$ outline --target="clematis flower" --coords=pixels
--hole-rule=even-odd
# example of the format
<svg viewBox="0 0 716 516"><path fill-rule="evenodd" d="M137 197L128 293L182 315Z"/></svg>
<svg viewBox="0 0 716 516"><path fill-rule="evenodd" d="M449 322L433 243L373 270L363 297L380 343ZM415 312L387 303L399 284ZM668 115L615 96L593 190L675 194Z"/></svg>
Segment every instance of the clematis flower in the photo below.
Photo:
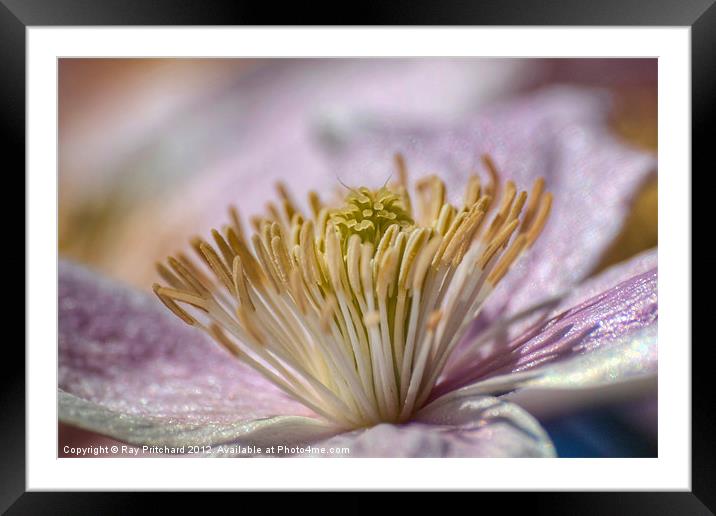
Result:
<svg viewBox="0 0 716 516"><path fill-rule="evenodd" d="M255 234L251 239L235 215L208 240L194 240L196 259L180 254L159 268L164 284L153 289L174 316L155 299L116 284L70 263L60 264L60 420L137 445L213 445L211 455L262 453L251 447L283 446L282 454L315 454L318 447L348 447L350 456L553 456L554 447L536 419L509 399L512 393L597 387L653 377L656 373L657 276L655 251L635 258L574 287L598 264L600 254L613 238L635 192L655 166L651 157L622 146L606 130L598 116L601 97L559 88L490 110L464 125L416 130L386 127L347 147L340 156L341 165L331 170L346 182L359 177L366 188L354 184L342 200L328 202L312 192L304 210L285 186L280 187L281 208L271 204L267 215L252 218ZM402 151L411 169L436 170L440 174L419 180L416 192L409 189L405 161L398 159L397 184L374 183L390 174L385 164L389 149ZM315 169L292 179L305 187L328 175ZM256 204L260 187L239 197ZM459 202L454 195L456 185L466 192ZM480 164L476 156L494 155Z"/></svg>

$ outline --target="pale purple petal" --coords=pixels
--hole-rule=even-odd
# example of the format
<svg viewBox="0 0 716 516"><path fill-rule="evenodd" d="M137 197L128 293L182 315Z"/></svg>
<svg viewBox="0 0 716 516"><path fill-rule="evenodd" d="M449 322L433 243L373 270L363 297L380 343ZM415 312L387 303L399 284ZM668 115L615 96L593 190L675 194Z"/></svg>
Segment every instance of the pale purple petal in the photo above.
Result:
<svg viewBox="0 0 716 516"><path fill-rule="evenodd" d="M306 407L292 400L248 367L240 363L227 352L195 329L186 325L166 310L159 300L150 295L133 291L74 264L60 261L59 270L59 388L84 400L90 401L117 413L135 416L148 416L178 424L229 424L280 415L315 416Z"/></svg>
<svg viewBox="0 0 716 516"><path fill-rule="evenodd" d="M492 397L476 396L453 400L420 412L413 422L401 425L384 424L339 435L314 444L309 456L381 457L554 457L555 450L548 436L534 418L516 405ZM339 448L338 453L321 452L320 448L327 450Z"/></svg>
<svg viewBox="0 0 716 516"><path fill-rule="evenodd" d="M565 308L582 303L593 297L597 296L612 287L630 278L644 273L657 268L658 264L658 249L654 248L642 252L624 261L614 265L594 276L582 282L569 291L568 295L561 300L560 305Z"/></svg>
<svg viewBox="0 0 716 516"><path fill-rule="evenodd" d="M657 329L658 313L656 252L652 251L639 256L626 263L613 268L587 282L564 299L545 321L538 323L522 335L506 344L498 342L484 343L482 347L458 360L445 374L445 379L435 391L434 398L466 385L469 392L501 392L519 386L584 386L621 381L634 377L650 376L657 372ZM607 285L611 285L620 280L624 280L602 292Z"/></svg>
<svg viewBox="0 0 716 516"><path fill-rule="evenodd" d="M367 129L387 118L399 123L444 121L453 119L486 102L516 91L529 80L530 63L493 59L335 59L271 60L258 66L228 91L216 118L226 125L220 129L231 129L224 134L215 130L214 134L222 139L228 150L236 151L237 147L248 152L274 150L276 144L282 145L296 140L297 136L319 137L328 130L330 140L343 139L352 132Z"/></svg>
<svg viewBox="0 0 716 516"><path fill-rule="evenodd" d="M280 416L249 420L238 418L234 421L224 421L217 423L190 423L185 420L131 413L122 413L109 409L104 405L88 401L63 391L58 390L58 412L60 420L66 423L136 445L167 447L197 446L204 447L196 451L203 455L211 455L213 446L231 443L239 443L243 446L268 447L278 443L284 443L296 446L308 444L336 433L336 428L315 418L296 416ZM150 452L164 454L191 454L186 448L182 450L147 450Z"/></svg>

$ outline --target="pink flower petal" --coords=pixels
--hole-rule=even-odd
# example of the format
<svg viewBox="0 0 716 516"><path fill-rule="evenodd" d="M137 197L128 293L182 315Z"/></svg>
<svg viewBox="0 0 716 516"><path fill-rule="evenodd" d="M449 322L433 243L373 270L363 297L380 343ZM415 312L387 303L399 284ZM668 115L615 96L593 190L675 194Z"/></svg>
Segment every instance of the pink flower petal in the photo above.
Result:
<svg viewBox="0 0 716 516"><path fill-rule="evenodd" d="M280 415L315 416L306 407L292 400L248 367L239 362L197 330L184 324L171 314L153 296L133 291L71 263L61 262L59 268L59 388L80 398L121 414L152 417L176 424L229 424Z"/></svg>
<svg viewBox="0 0 716 516"><path fill-rule="evenodd" d="M657 327L658 313L656 251L651 251L610 269L583 284L567 297L541 322L535 325L518 338L506 343L487 343L457 360L445 374L445 380L435 389L434 398L466 385L465 392L502 392L520 386L561 387L580 387L614 382L656 374L657 362Z"/></svg>
<svg viewBox="0 0 716 516"><path fill-rule="evenodd" d="M380 457L554 457L555 450L548 436L534 418L517 406L492 397L476 396L471 398L457 399L421 412L414 422L401 425L384 424L339 435L314 444L314 448L346 448L346 452L329 455L315 452L311 456Z"/></svg>

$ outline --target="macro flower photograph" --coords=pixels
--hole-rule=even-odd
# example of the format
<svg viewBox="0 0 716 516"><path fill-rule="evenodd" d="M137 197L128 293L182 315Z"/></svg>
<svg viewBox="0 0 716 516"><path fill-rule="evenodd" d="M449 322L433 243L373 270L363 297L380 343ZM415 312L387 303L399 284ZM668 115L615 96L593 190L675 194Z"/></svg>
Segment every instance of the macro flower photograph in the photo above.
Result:
<svg viewBox="0 0 716 516"><path fill-rule="evenodd" d="M657 59L358 58L322 59L59 59L58 288L58 457L362 457L366 458L657 457L657 285Z"/></svg>

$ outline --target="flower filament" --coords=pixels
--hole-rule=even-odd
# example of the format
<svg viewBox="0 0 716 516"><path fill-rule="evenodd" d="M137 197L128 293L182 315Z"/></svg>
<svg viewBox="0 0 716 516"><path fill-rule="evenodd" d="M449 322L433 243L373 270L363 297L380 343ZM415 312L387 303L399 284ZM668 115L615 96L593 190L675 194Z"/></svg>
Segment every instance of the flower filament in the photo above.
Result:
<svg viewBox="0 0 716 516"><path fill-rule="evenodd" d="M158 270L167 286L154 285L154 291L166 306L186 323L200 327L234 355L291 396L340 427L355 428L379 423L404 421L425 404L448 359L486 299L517 259L535 242L548 218L552 198L540 177L530 192L518 192L512 180L501 186L495 166L487 155L482 159L493 180L483 187L477 174L469 178L461 207L447 203L445 184L435 175L418 180L415 191L418 209L414 215L404 160L396 155L399 181L376 190L351 188L341 206L325 205L314 191L309 194L310 216L304 216L283 185L277 185L282 207L269 203L267 216L251 218L254 234L248 239L235 208L230 208L231 224L212 232L213 245L198 237L191 242L199 261L182 254L168 258L168 266L158 263Z"/></svg>

